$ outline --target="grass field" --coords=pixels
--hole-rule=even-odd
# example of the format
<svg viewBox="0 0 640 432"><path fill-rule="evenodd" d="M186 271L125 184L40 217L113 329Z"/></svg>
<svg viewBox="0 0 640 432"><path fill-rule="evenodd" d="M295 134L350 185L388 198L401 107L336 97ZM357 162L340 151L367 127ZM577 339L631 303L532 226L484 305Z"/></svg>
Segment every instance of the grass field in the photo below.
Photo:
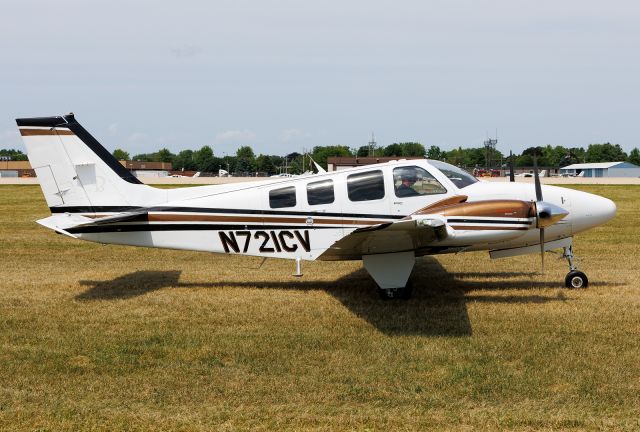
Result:
<svg viewBox="0 0 640 432"><path fill-rule="evenodd" d="M590 277L591 287L583 291L562 288L568 264L548 254L545 275L538 275L539 255L492 261L485 252L419 259L413 274L414 299L389 303L378 299L371 280L359 262L307 263L301 279L291 277L293 262L244 258L198 253L97 245L55 234L32 221L49 214L38 186L1 186L0 191L0 394L0 430L415 430L419 429L492 430L640 430L640 234L640 186L579 186L583 190L607 196L618 204L618 215L611 223L576 237L574 245L581 269Z"/></svg>

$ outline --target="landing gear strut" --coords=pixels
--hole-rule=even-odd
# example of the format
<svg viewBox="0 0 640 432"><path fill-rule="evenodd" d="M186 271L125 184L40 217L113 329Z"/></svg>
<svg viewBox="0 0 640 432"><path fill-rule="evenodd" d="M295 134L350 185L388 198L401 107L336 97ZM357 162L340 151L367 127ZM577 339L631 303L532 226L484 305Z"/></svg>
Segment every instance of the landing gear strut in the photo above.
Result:
<svg viewBox="0 0 640 432"><path fill-rule="evenodd" d="M574 263L574 257L572 245L564 247L563 257L566 258L569 264L570 271L565 278L565 287L573 289L584 288L588 288L588 278L583 272L579 271Z"/></svg>

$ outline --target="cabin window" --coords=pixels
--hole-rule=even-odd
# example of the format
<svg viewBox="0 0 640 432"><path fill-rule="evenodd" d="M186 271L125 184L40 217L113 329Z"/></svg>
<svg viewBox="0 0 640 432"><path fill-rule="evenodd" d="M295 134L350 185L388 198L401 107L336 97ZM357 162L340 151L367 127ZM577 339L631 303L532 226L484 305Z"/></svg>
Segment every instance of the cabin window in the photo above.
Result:
<svg viewBox="0 0 640 432"><path fill-rule="evenodd" d="M331 180L324 180L322 181L314 182L307 184L307 200L309 205L313 205L328 204L333 203L335 199L333 181Z"/></svg>
<svg viewBox="0 0 640 432"><path fill-rule="evenodd" d="M273 190L269 191L269 200L271 208L275 208L294 207L296 204L296 191L294 186L287 187Z"/></svg>
<svg viewBox="0 0 640 432"><path fill-rule="evenodd" d="M347 177L348 198L352 201L364 201L381 199L385 196L383 174L381 170L375 170L362 173L352 174Z"/></svg>
<svg viewBox="0 0 640 432"><path fill-rule="evenodd" d="M436 168L450 180L457 188L461 189L475 183L479 181L476 178L464 170L460 168L444 162L440 161L433 160L429 160L429 164Z"/></svg>
<svg viewBox="0 0 640 432"><path fill-rule="evenodd" d="M447 192L440 182L433 177L429 172L422 168L415 166L410 166L406 167L401 167L393 169L394 186L396 197L407 197L427 195L442 194Z"/></svg>

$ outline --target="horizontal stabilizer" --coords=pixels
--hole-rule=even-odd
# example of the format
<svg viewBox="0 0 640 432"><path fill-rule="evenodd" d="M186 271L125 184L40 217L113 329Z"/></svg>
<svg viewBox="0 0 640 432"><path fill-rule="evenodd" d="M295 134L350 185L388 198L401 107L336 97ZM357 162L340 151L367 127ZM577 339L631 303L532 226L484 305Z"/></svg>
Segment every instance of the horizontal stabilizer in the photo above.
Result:
<svg viewBox="0 0 640 432"><path fill-rule="evenodd" d="M76 226L92 222L91 218L86 217L76 214L64 213L66 214L56 214L43 219L38 220L37 223L47 228L54 230L55 232L69 236L73 238L77 238L76 236L66 231Z"/></svg>
<svg viewBox="0 0 640 432"><path fill-rule="evenodd" d="M111 224L109 223L123 222L144 221L148 221L148 209L142 209L131 212L118 213L114 215L102 217L90 220L90 222L82 224L81 226L86 226L91 225L93 226Z"/></svg>

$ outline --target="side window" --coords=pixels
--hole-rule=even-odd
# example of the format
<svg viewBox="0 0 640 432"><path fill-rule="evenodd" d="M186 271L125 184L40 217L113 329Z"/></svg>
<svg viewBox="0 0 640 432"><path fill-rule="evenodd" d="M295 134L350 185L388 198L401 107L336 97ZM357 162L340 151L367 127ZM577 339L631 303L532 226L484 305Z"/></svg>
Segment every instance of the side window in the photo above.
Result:
<svg viewBox="0 0 640 432"><path fill-rule="evenodd" d="M272 190L269 193L269 200L271 208L275 208L292 207L296 205L296 192L294 186L293 186Z"/></svg>
<svg viewBox="0 0 640 432"><path fill-rule="evenodd" d="M427 195L442 194L448 192L429 172L422 168L415 166L407 166L393 169L394 186L396 197L407 197Z"/></svg>
<svg viewBox="0 0 640 432"><path fill-rule="evenodd" d="M381 199L385 196L383 174L381 170L375 170L362 173L352 174L347 177L348 198L352 201L364 201Z"/></svg>
<svg viewBox="0 0 640 432"><path fill-rule="evenodd" d="M335 198L334 193L333 180L325 180L307 184L307 200L309 205L329 204L334 202Z"/></svg>

